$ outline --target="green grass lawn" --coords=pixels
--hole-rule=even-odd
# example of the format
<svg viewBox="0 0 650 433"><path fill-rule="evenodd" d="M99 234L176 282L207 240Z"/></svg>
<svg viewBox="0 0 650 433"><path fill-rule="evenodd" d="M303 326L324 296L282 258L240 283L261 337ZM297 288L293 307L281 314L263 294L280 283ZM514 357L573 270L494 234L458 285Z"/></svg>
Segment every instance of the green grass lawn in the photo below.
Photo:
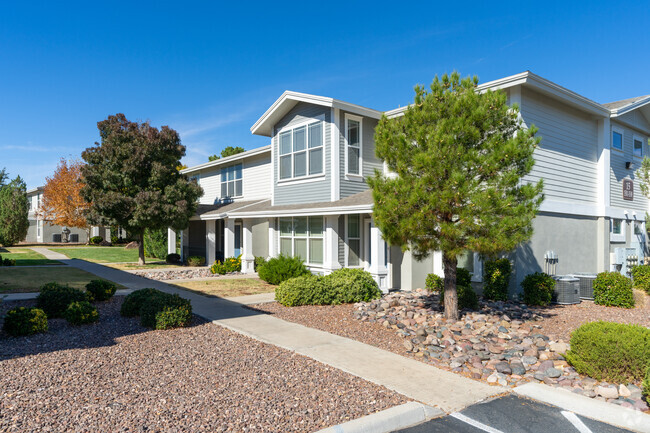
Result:
<svg viewBox="0 0 650 433"><path fill-rule="evenodd" d="M0 256L4 259L11 259L16 260L16 266L31 266L54 265L62 265L61 262L54 260L49 260L39 253L27 248L13 247L7 248L0 248Z"/></svg>
<svg viewBox="0 0 650 433"><path fill-rule="evenodd" d="M231 297L264 293L274 292L276 287L265 282L257 278L244 278L238 279L219 278L218 277L208 280L171 283L174 285L207 295L211 295L221 297Z"/></svg>
<svg viewBox="0 0 650 433"><path fill-rule="evenodd" d="M100 278L93 274L74 268L65 266L57 266L38 268L22 268L17 267L0 267L0 293L35 292L39 291L39 288L46 283L54 281L62 284L66 284L79 289L84 289L85 285L91 280ZM118 286L120 289L125 287Z"/></svg>
<svg viewBox="0 0 650 433"><path fill-rule="evenodd" d="M64 248L47 248L52 251L63 254L72 259L82 259L90 262L101 263L128 262L138 262L138 249L126 249L123 247L79 247L75 248L71 247L66 247ZM160 259L153 258L147 258L147 260L158 261Z"/></svg>

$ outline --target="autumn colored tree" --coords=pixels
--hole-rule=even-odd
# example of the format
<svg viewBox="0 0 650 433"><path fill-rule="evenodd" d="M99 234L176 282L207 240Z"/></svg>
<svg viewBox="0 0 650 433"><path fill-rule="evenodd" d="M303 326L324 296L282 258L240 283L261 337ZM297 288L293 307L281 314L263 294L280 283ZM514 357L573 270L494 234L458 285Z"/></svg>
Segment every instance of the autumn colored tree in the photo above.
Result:
<svg viewBox="0 0 650 433"><path fill-rule="evenodd" d="M182 230L188 227L190 217L195 214L199 198L203 192L200 186L177 169L186 150L177 132L166 125L158 129L147 123L130 122L123 114L117 114L97 123L101 141L83 152L82 157L86 163L82 168L83 186L81 192L82 197L92 204L88 211L89 222L93 224L110 225L119 225L139 239L139 263L144 265L144 229L158 230L170 227L176 230Z"/></svg>
<svg viewBox="0 0 650 433"><path fill-rule="evenodd" d="M89 239L90 226L85 215L91 205L80 195L83 184L81 180L81 170L83 163L75 159L69 162L62 158L52 177L46 177L41 208L37 210L37 214L50 224L68 227L75 227L86 231Z"/></svg>

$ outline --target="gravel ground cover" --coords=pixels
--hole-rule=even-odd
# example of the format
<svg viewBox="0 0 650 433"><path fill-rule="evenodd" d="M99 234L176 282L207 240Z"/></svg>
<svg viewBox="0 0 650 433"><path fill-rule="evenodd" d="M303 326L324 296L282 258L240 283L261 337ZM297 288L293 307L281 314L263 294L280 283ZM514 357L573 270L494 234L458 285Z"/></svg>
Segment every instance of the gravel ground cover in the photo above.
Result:
<svg viewBox="0 0 650 433"><path fill-rule="evenodd" d="M252 307L275 315L280 318L350 338L431 364L476 379L507 386L514 386L533 381L564 387L579 394L644 411L649 410L637 384L610 384L579 375L564 359L563 354L568 349L569 333L585 322L603 320L650 325L650 312L647 307L630 310L597 306L591 302L584 302L580 305L543 308L530 308L514 302L481 303L481 311L464 314L459 322L449 322L444 319L436 296L430 296L426 291L390 293L377 301L352 305L326 306L284 307L276 303L256 305Z"/></svg>
<svg viewBox="0 0 650 433"><path fill-rule="evenodd" d="M49 321L50 330L47 334L15 338L0 333L0 431L41 432L75 431L132 432L268 432L313 431L407 402L407 398L391 391L289 351L265 344L196 318L192 327L167 331L151 331L141 327L138 320L119 317L120 296L109 301L98 305L100 320L97 324L72 327L60 319ZM0 318L10 307L34 305L25 301L0 303Z"/></svg>

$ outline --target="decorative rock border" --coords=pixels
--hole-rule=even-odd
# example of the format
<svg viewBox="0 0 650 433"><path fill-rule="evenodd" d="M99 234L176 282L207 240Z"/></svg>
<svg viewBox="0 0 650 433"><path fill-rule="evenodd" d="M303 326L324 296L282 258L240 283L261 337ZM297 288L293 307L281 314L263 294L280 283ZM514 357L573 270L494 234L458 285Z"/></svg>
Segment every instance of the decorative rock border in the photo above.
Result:
<svg viewBox="0 0 650 433"><path fill-rule="evenodd" d="M185 268L173 269L149 270L131 271L132 274L156 281L162 281L184 279L221 277L221 275L212 273L209 267L183 267Z"/></svg>
<svg viewBox="0 0 650 433"><path fill-rule="evenodd" d="M355 304L354 319L381 324L385 328L394 329L404 340L404 347L416 356L460 374L504 386L516 386L531 382L540 382L570 390L575 393L643 411L648 411L648 405L643 399L641 389L633 384L609 384L578 374L566 361L562 355L569 349L569 344L563 341L551 341L549 337L541 333L541 326L535 323L543 318L524 304L512 302L480 302L480 312L466 312L459 321L449 321L444 318L438 295L431 294L425 290L419 289L415 292L394 292L372 302Z"/></svg>

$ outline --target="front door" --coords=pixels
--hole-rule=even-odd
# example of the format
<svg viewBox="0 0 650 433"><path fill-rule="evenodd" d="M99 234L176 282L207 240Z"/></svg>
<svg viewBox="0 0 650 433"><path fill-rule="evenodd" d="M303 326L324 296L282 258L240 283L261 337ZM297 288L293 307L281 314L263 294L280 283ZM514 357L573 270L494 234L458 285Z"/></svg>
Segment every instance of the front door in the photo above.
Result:
<svg viewBox="0 0 650 433"><path fill-rule="evenodd" d="M242 231L242 227L241 223L235 223L234 240L234 256L237 257L242 254L241 253L241 245Z"/></svg>

